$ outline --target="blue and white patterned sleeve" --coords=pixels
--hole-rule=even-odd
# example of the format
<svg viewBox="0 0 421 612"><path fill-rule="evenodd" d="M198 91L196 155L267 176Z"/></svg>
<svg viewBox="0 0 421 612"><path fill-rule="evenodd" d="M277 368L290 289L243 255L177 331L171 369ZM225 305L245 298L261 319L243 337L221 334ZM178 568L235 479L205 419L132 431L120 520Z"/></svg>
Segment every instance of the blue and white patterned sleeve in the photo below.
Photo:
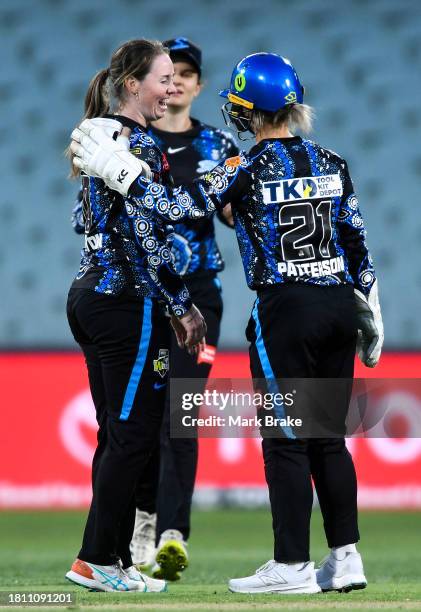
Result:
<svg viewBox="0 0 421 612"><path fill-rule="evenodd" d="M338 219L338 228L341 243L347 257L349 266L349 271L353 280L355 288L362 292L367 296L376 278L372 258L369 252L366 241L366 232L360 210L358 201L348 170L346 163L343 173L343 194Z"/></svg>
<svg viewBox="0 0 421 612"><path fill-rule="evenodd" d="M129 221L132 225L133 231L136 241L137 250L143 267L147 272L151 281L169 307L173 314L179 317L184 315L192 307L192 301L184 282L175 270L172 255L168 243L156 234L161 231L151 213L139 206L139 202L125 200L125 206Z"/></svg>
<svg viewBox="0 0 421 612"><path fill-rule="evenodd" d="M189 219L198 219L213 215L216 210L220 210L228 203L234 203L241 191L241 186L247 174L248 160L244 154L227 160L213 169L201 178L196 180L188 190L182 186L175 188L148 181L140 177L131 185L128 199L135 205L150 211L159 216L169 223L176 223Z"/></svg>
<svg viewBox="0 0 421 612"><path fill-rule="evenodd" d="M84 234L85 230L85 224L83 214L83 205L82 190L79 190L78 195L73 208L71 218L72 227L77 234Z"/></svg>

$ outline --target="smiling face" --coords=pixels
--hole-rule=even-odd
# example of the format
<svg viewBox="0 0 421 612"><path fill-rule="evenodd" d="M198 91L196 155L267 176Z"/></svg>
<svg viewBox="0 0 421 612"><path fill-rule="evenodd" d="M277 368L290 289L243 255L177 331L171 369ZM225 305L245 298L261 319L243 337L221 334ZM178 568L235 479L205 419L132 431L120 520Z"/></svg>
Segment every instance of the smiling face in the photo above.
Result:
<svg viewBox="0 0 421 612"><path fill-rule="evenodd" d="M168 106L175 109L189 108L194 100L200 92L202 87L199 79L199 75L196 68L190 63L186 61L176 61L174 64L174 84L176 91L171 97L168 103Z"/></svg>
<svg viewBox="0 0 421 612"><path fill-rule="evenodd" d="M173 82L174 68L171 60L167 54L161 54L154 59L151 65L151 69L143 80L141 81L132 77L127 80L126 85L129 95L128 104L135 113L143 116L146 122L154 121L163 117L167 109L167 103L171 95L176 92Z"/></svg>

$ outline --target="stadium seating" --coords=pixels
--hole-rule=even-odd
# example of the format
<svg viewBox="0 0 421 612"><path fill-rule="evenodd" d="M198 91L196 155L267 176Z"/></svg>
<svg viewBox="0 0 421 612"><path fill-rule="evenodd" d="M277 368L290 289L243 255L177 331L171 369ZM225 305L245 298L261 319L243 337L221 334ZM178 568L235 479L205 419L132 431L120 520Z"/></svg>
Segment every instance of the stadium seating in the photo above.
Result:
<svg viewBox="0 0 421 612"><path fill-rule="evenodd" d="M227 3L220 0L176 3L171 0L148 3L144 1L60 0L2 0L0 8L3 71L0 76L0 107L4 121L0 129L0 147L3 173L0 197L0 272L3 283L3 297L0 312L0 342L2 348L43 347L74 347L65 317L66 292L78 265L81 237L71 232L70 213L78 185L67 180L68 164L63 154L71 129L81 116L84 93L94 72L107 64L111 52L121 41L142 36L161 39L184 34L203 46L205 89L195 108L195 115L208 122L222 126L218 90L227 85L234 63L247 53L269 49L291 58L307 88L307 101L317 108L315 139L347 157L365 217L369 240L380 279L387 348L413 348L421 345L421 329L417 319L421 293L421 275L417 269L420 244L418 210L421 157L418 135L421 122L421 65L421 13L418 0L355 0L339 3L335 0L258 0ZM218 226L221 245L227 264L222 278L225 306L221 346L243 348L244 330L253 297L242 280L242 269L234 233ZM245 304L239 314L238 303Z"/></svg>

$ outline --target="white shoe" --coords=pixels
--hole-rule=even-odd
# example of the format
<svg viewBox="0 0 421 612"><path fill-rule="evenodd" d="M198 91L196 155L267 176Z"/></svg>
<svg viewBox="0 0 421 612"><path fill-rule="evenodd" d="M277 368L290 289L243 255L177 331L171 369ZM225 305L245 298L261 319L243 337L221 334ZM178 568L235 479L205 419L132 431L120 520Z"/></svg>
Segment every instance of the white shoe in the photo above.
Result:
<svg viewBox="0 0 421 612"><path fill-rule="evenodd" d="M174 529L169 529L164 531L161 535L156 554L156 563L153 568L152 573L155 578L162 578L171 581L175 581L180 579L180 572L184 570L188 565L187 542L184 541L182 533Z"/></svg>
<svg viewBox="0 0 421 612"><path fill-rule="evenodd" d="M290 594L313 594L321 592L321 590L317 583L314 568L314 563L310 562L303 562L300 567L299 563L292 565L278 562L271 560L256 570L256 574L243 578L229 580L229 591L237 593L267 593Z"/></svg>
<svg viewBox="0 0 421 612"><path fill-rule="evenodd" d="M156 521L157 517L156 513L150 514L147 512L136 510L136 518L133 536L130 547L133 563L143 569L147 569L153 565L155 561L155 553Z"/></svg>
<svg viewBox="0 0 421 612"><path fill-rule="evenodd" d="M331 552L327 558L322 563L320 567L316 572L317 581L320 587L324 591L330 591L334 590L346 592L355 589L364 589L367 585L367 581L365 576L361 557L358 552L347 552L342 560L337 559L334 552Z"/></svg>
<svg viewBox="0 0 421 612"><path fill-rule="evenodd" d="M145 592L167 592L167 584L165 580L158 580L141 573L134 565L130 567L125 569L124 572L128 575L130 579L138 583L138 590Z"/></svg>
<svg viewBox="0 0 421 612"><path fill-rule="evenodd" d="M66 578L78 585L89 589L95 591L120 592L135 591L139 590L139 581L132 580L124 571L120 563L114 565L106 566L99 565L76 559L72 566L70 571L66 573Z"/></svg>

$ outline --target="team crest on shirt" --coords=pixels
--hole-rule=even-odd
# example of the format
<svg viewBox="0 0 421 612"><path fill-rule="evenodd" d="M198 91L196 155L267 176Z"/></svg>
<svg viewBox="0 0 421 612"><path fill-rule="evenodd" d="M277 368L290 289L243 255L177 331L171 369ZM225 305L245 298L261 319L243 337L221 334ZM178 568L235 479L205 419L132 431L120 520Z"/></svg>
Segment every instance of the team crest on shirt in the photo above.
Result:
<svg viewBox="0 0 421 612"><path fill-rule="evenodd" d="M153 360L153 366L154 372L157 372L163 379L167 373L169 369L169 349L160 349L159 351L158 358Z"/></svg>

